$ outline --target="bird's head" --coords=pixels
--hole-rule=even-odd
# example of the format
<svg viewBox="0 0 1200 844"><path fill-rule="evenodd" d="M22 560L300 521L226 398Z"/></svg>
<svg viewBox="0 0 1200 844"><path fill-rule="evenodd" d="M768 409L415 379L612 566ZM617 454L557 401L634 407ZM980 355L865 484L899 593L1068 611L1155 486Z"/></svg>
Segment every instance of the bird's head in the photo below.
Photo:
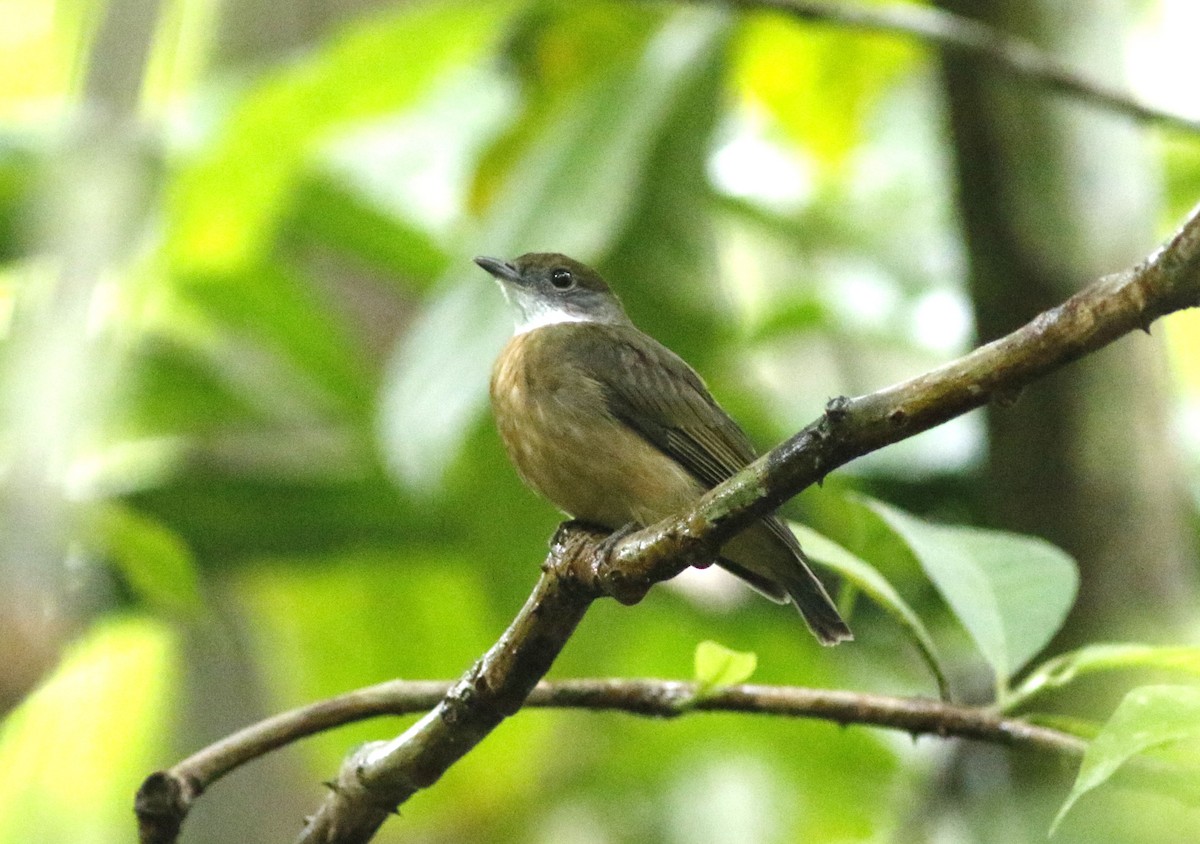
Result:
<svg viewBox="0 0 1200 844"><path fill-rule="evenodd" d="M509 261L486 257L475 257L475 262L495 278L515 313L517 334L540 327L565 322L590 322L606 324L625 324L629 322L620 301L596 271L564 255L553 253L527 253Z"/></svg>

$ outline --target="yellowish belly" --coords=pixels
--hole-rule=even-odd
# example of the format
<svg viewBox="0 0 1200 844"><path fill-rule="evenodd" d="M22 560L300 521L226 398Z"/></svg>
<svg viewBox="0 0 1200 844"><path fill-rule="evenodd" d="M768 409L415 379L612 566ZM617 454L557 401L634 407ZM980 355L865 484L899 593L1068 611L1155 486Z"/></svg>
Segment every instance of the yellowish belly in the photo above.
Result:
<svg viewBox="0 0 1200 844"><path fill-rule="evenodd" d="M528 335L516 337L498 362L492 381L492 402L501 438L522 479L532 488L570 516L614 530L630 522L647 525L683 508L704 491L698 482L680 466L609 414L598 384L563 372L564 378L528 378L522 367L521 344Z"/></svg>
<svg viewBox="0 0 1200 844"><path fill-rule="evenodd" d="M699 484L677 465L619 423L557 424L550 422L536 432L524 432L506 444L519 473L533 489L573 517L614 529L630 522L649 524L679 510L702 493Z"/></svg>

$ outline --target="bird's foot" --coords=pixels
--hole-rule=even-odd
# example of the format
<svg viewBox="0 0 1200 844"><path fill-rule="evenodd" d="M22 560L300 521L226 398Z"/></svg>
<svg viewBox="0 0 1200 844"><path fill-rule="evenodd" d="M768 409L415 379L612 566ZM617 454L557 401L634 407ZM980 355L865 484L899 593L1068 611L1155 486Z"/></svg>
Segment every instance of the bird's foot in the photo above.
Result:
<svg viewBox="0 0 1200 844"><path fill-rule="evenodd" d="M597 550L597 557L601 560L608 560L613 554L619 544L626 538L639 530L641 526L634 522L630 522L612 532L601 541Z"/></svg>
<svg viewBox="0 0 1200 844"><path fill-rule="evenodd" d="M631 577L629 572L623 568L617 554L619 546L629 537L641 529L641 524L629 523L612 532L598 544L594 557L594 571L603 591L624 605L637 604L645 595L651 584L643 578L635 576Z"/></svg>
<svg viewBox="0 0 1200 844"><path fill-rule="evenodd" d="M572 519L561 523L549 543L552 549L561 544L570 532L581 532L600 535L605 535L610 531L603 526L581 520Z"/></svg>

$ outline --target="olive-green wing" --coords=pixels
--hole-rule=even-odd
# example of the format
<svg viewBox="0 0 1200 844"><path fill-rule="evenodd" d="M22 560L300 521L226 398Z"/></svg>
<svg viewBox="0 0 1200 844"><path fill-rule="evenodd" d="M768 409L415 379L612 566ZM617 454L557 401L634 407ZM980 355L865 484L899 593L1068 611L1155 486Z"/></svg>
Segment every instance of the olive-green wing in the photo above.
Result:
<svg viewBox="0 0 1200 844"><path fill-rule="evenodd" d="M602 385L610 411L656 447L675 460L705 486L712 487L725 480L754 459L756 455L746 436L732 419L716 404L699 376L677 355L631 326L606 326L607 330L598 338L595 331L586 333L578 359L584 362L588 376Z"/></svg>
<svg viewBox="0 0 1200 844"><path fill-rule="evenodd" d="M717 404L698 375L680 357L630 326L606 326L606 332L579 332L579 359L589 377L602 386L610 411L709 488L721 483L753 460L756 455L744 433ZM767 595L781 601L790 597L820 640L827 645L853 637L819 580L813 575L793 534L776 516L768 516L733 542L761 543L755 532L765 530L766 546L756 548L754 557L745 559L725 553L720 563Z"/></svg>

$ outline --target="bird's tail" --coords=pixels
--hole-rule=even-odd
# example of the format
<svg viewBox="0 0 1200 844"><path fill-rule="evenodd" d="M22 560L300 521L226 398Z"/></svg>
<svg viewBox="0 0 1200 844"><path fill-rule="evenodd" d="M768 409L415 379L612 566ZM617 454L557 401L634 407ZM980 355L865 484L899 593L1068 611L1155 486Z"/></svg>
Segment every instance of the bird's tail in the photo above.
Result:
<svg viewBox="0 0 1200 844"><path fill-rule="evenodd" d="M793 534L779 519L771 517L745 531L726 544L722 551L721 564L760 592L777 601L789 601L795 605L814 634L823 645L832 645L853 639L853 635L821 582L812 571Z"/></svg>
<svg viewBox="0 0 1200 844"><path fill-rule="evenodd" d="M831 646L854 638L851 630L841 616L824 586L808 566L806 558L800 556L803 563L781 577L776 573L777 578L791 601L798 609L810 629L823 645Z"/></svg>

